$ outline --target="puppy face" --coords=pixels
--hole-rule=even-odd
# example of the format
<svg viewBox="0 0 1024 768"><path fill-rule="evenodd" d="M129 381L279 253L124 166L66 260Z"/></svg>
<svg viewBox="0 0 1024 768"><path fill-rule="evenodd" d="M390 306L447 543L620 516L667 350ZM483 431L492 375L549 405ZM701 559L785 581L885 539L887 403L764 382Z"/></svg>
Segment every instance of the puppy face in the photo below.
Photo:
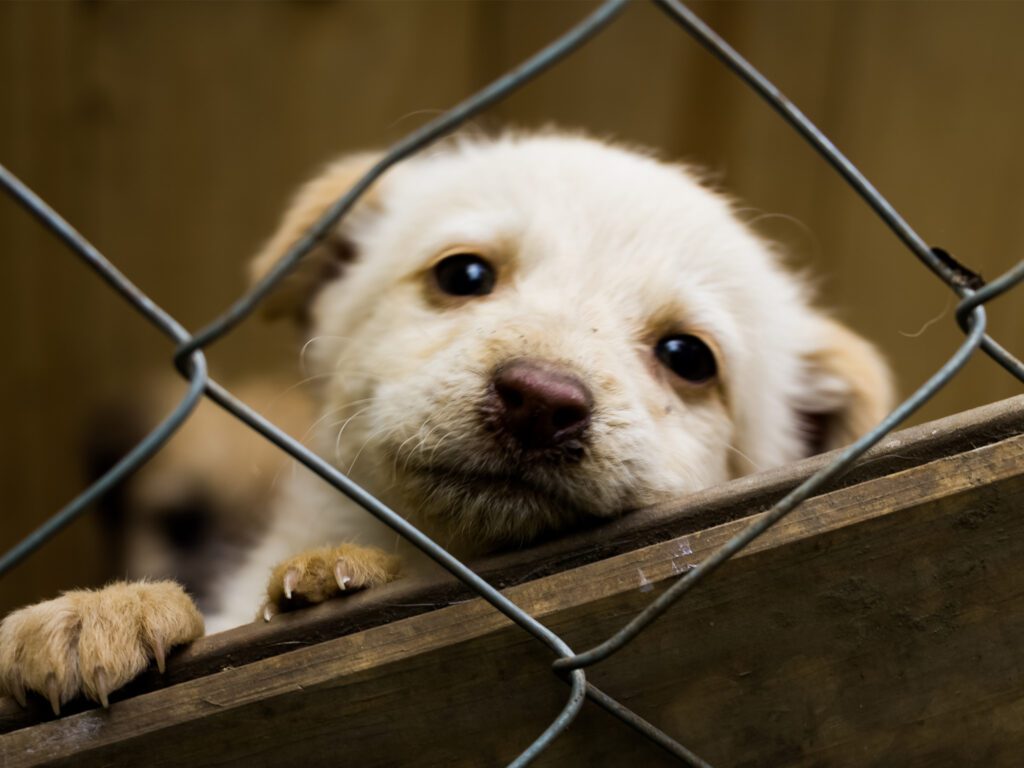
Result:
<svg viewBox="0 0 1024 768"><path fill-rule="evenodd" d="M390 170L327 243L315 252L274 298L272 308L304 318L309 338L305 356L322 382L319 449L343 469L457 550L479 550L528 541L539 534L682 495L754 469L773 466L846 441L883 414L891 397L886 367L867 344L810 308L804 286L781 267L771 251L737 220L726 201L679 167L587 139L559 134L456 142ZM339 162L305 188L254 269L259 275L365 170L371 159L362 155Z"/></svg>

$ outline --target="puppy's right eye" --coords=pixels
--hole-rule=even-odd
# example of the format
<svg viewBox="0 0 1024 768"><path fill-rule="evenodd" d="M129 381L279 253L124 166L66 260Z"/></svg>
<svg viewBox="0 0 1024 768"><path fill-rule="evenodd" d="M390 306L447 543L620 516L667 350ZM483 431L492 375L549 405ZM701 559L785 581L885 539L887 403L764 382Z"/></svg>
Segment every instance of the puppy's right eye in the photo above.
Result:
<svg viewBox="0 0 1024 768"><path fill-rule="evenodd" d="M717 372L717 366L714 354L703 340L693 335L683 334L666 337L660 340L656 346L656 354L659 360L679 377L693 384L700 384L710 380Z"/></svg>
<svg viewBox="0 0 1024 768"><path fill-rule="evenodd" d="M434 266L434 276L440 289L447 294L455 296L482 296L492 292L496 278L495 271L491 264L477 254L467 253L458 253L445 257Z"/></svg>

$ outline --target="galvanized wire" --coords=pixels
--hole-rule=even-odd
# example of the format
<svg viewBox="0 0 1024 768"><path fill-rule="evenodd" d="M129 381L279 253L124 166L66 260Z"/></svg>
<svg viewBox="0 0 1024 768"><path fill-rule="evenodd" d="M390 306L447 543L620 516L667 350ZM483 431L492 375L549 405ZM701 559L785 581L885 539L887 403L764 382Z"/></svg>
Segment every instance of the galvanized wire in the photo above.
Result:
<svg viewBox="0 0 1024 768"><path fill-rule="evenodd" d="M10 173L0 166L0 185L57 236L151 322L178 343L174 362L189 381L188 393L166 419L109 472L0 559L0 574L11 568L104 493L145 462L184 421L203 394L281 448L420 549L519 626L544 643L556 654L555 671L571 684L570 698L556 719L511 765L526 766L572 723L586 696L689 766L710 768L708 763L586 681L583 668L617 652L682 596L849 466L951 379L979 346L1012 373L1024 381L1024 365L985 334L986 318L982 305L1024 280L1024 262L983 288L971 272L943 253L928 247L886 199L783 94L678 0L652 0L757 92L829 162L926 266L963 297L955 314L968 336L952 357L928 381L869 433L839 454L835 461L811 477L694 569L688 572L611 638L584 653L574 654L565 642L408 522L320 457L316 456L208 377L202 349L233 329L341 219L370 185L391 166L427 146L557 62L605 28L629 0L608 0L558 40L456 107L398 142L288 250L266 277L199 333L191 335L135 286L74 229Z"/></svg>
<svg viewBox="0 0 1024 768"><path fill-rule="evenodd" d="M965 332L969 329L970 325L969 319L975 307L998 297L1024 280L1024 259L1001 276L976 291L970 291L957 307L955 313L958 323Z"/></svg>
<svg viewBox="0 0 1024 768"><path fill-rule="evenodd" d="M587 695L593 702L646 736L650 740L683 763L694 768L712 768L711 765L659 729L643 720L631 710L616 701L589 683L587 683Z"/></svg>
<svg viewBox="0 0 1024 768"><path fill-rule="evenodd" d="M187 394L164 420L98 480L0 557L0 577L79 516L107 492L125 479L156 453L188 417L201 398L207 375L206 361L201 351L195 350L183 361L189 368L191 378ZM187 331L172 317L158 306L112 264L89 242L30 189L0 164L0 186L33 216L56 235L106 282L150 321L175 341L181 342L189 338Z"/></svg>

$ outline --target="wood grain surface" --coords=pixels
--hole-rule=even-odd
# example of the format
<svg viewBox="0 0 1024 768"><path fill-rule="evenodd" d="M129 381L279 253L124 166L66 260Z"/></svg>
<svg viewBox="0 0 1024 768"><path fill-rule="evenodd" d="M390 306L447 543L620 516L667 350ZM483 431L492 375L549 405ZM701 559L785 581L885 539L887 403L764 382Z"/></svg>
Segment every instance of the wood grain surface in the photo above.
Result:
<svg viewBox="0 0 1024 768"><path fill-rule="evenodd" d="M988 429L962 431L960 450L952 450L953 423L895 435L885 449L892 460L903 446L909 468L881 473L811 499L758 540L618 654L589 672L592 681L718 766L904 766L1017 765L1024 745L1024 681L1018 655L1024 641L1024 518L1024 436L1020 436L1023 397L988 411ZM550 652L480 600L466 600L347 634L346 616L416 601L416 593L400 585L317 608L321 621L255 625L207 639L171 662L168 687L137 690L105 711L93 709L0 736L0 756L5 766L143 764L156 766L241 764L257 766L334 764L342 756L370 765L501 765L532 740L556 714L568 690L549 670ZM600 641L632 617L689 565L697 563L750 521L735 519L567 568L540 566L554 571L505 590L510 598L581 650ZM578 721L541 759L540 765L670 764L658 749L589 704ZM276 653L242 664L248 643L276 644ZM527 567L529 553L517 553L517 563L499 563L511 582ZM928 456L919 449L945 433L947 449ZM736 499L759 509L752 489L735 489ZM763 476L769 497L777 494L778 477Z"/></svg>

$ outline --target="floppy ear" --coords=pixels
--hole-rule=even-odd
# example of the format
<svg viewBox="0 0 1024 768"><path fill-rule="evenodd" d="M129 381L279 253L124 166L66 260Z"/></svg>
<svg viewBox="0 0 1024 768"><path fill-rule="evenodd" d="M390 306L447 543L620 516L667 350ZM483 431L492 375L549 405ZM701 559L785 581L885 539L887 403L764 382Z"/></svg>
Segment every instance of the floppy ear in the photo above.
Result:
<svg viewBox="0 0 1024 768"><path fill-rule="evenodd" d="M345 236L349 220L359 214L380 205L375 184L366 191L338 226L315 246L266 298L263 305L264 315L269 318L288 317L300 323L306 322L309 308L320 287L330 280L339 276L356 255L353 245ZM327 209L361 178L381 156L375 152L364 152L344 157L328 166L325 171L302 187L285 213L276 231L250 264L250 278L253 283L265 276L287 251L317 220Z"/></svg>
<svg viewBox="0 0 1024 768"><path fill-rule="evenodd" d="M868 342L840 324L828 318L820 318L817 323L815 345L804 357L805 371L804 386L797 396L796 407L802 422L807 442L807 456L847 445L874 427L894 406L895 390L890 369L878 351Z"/></svg>

